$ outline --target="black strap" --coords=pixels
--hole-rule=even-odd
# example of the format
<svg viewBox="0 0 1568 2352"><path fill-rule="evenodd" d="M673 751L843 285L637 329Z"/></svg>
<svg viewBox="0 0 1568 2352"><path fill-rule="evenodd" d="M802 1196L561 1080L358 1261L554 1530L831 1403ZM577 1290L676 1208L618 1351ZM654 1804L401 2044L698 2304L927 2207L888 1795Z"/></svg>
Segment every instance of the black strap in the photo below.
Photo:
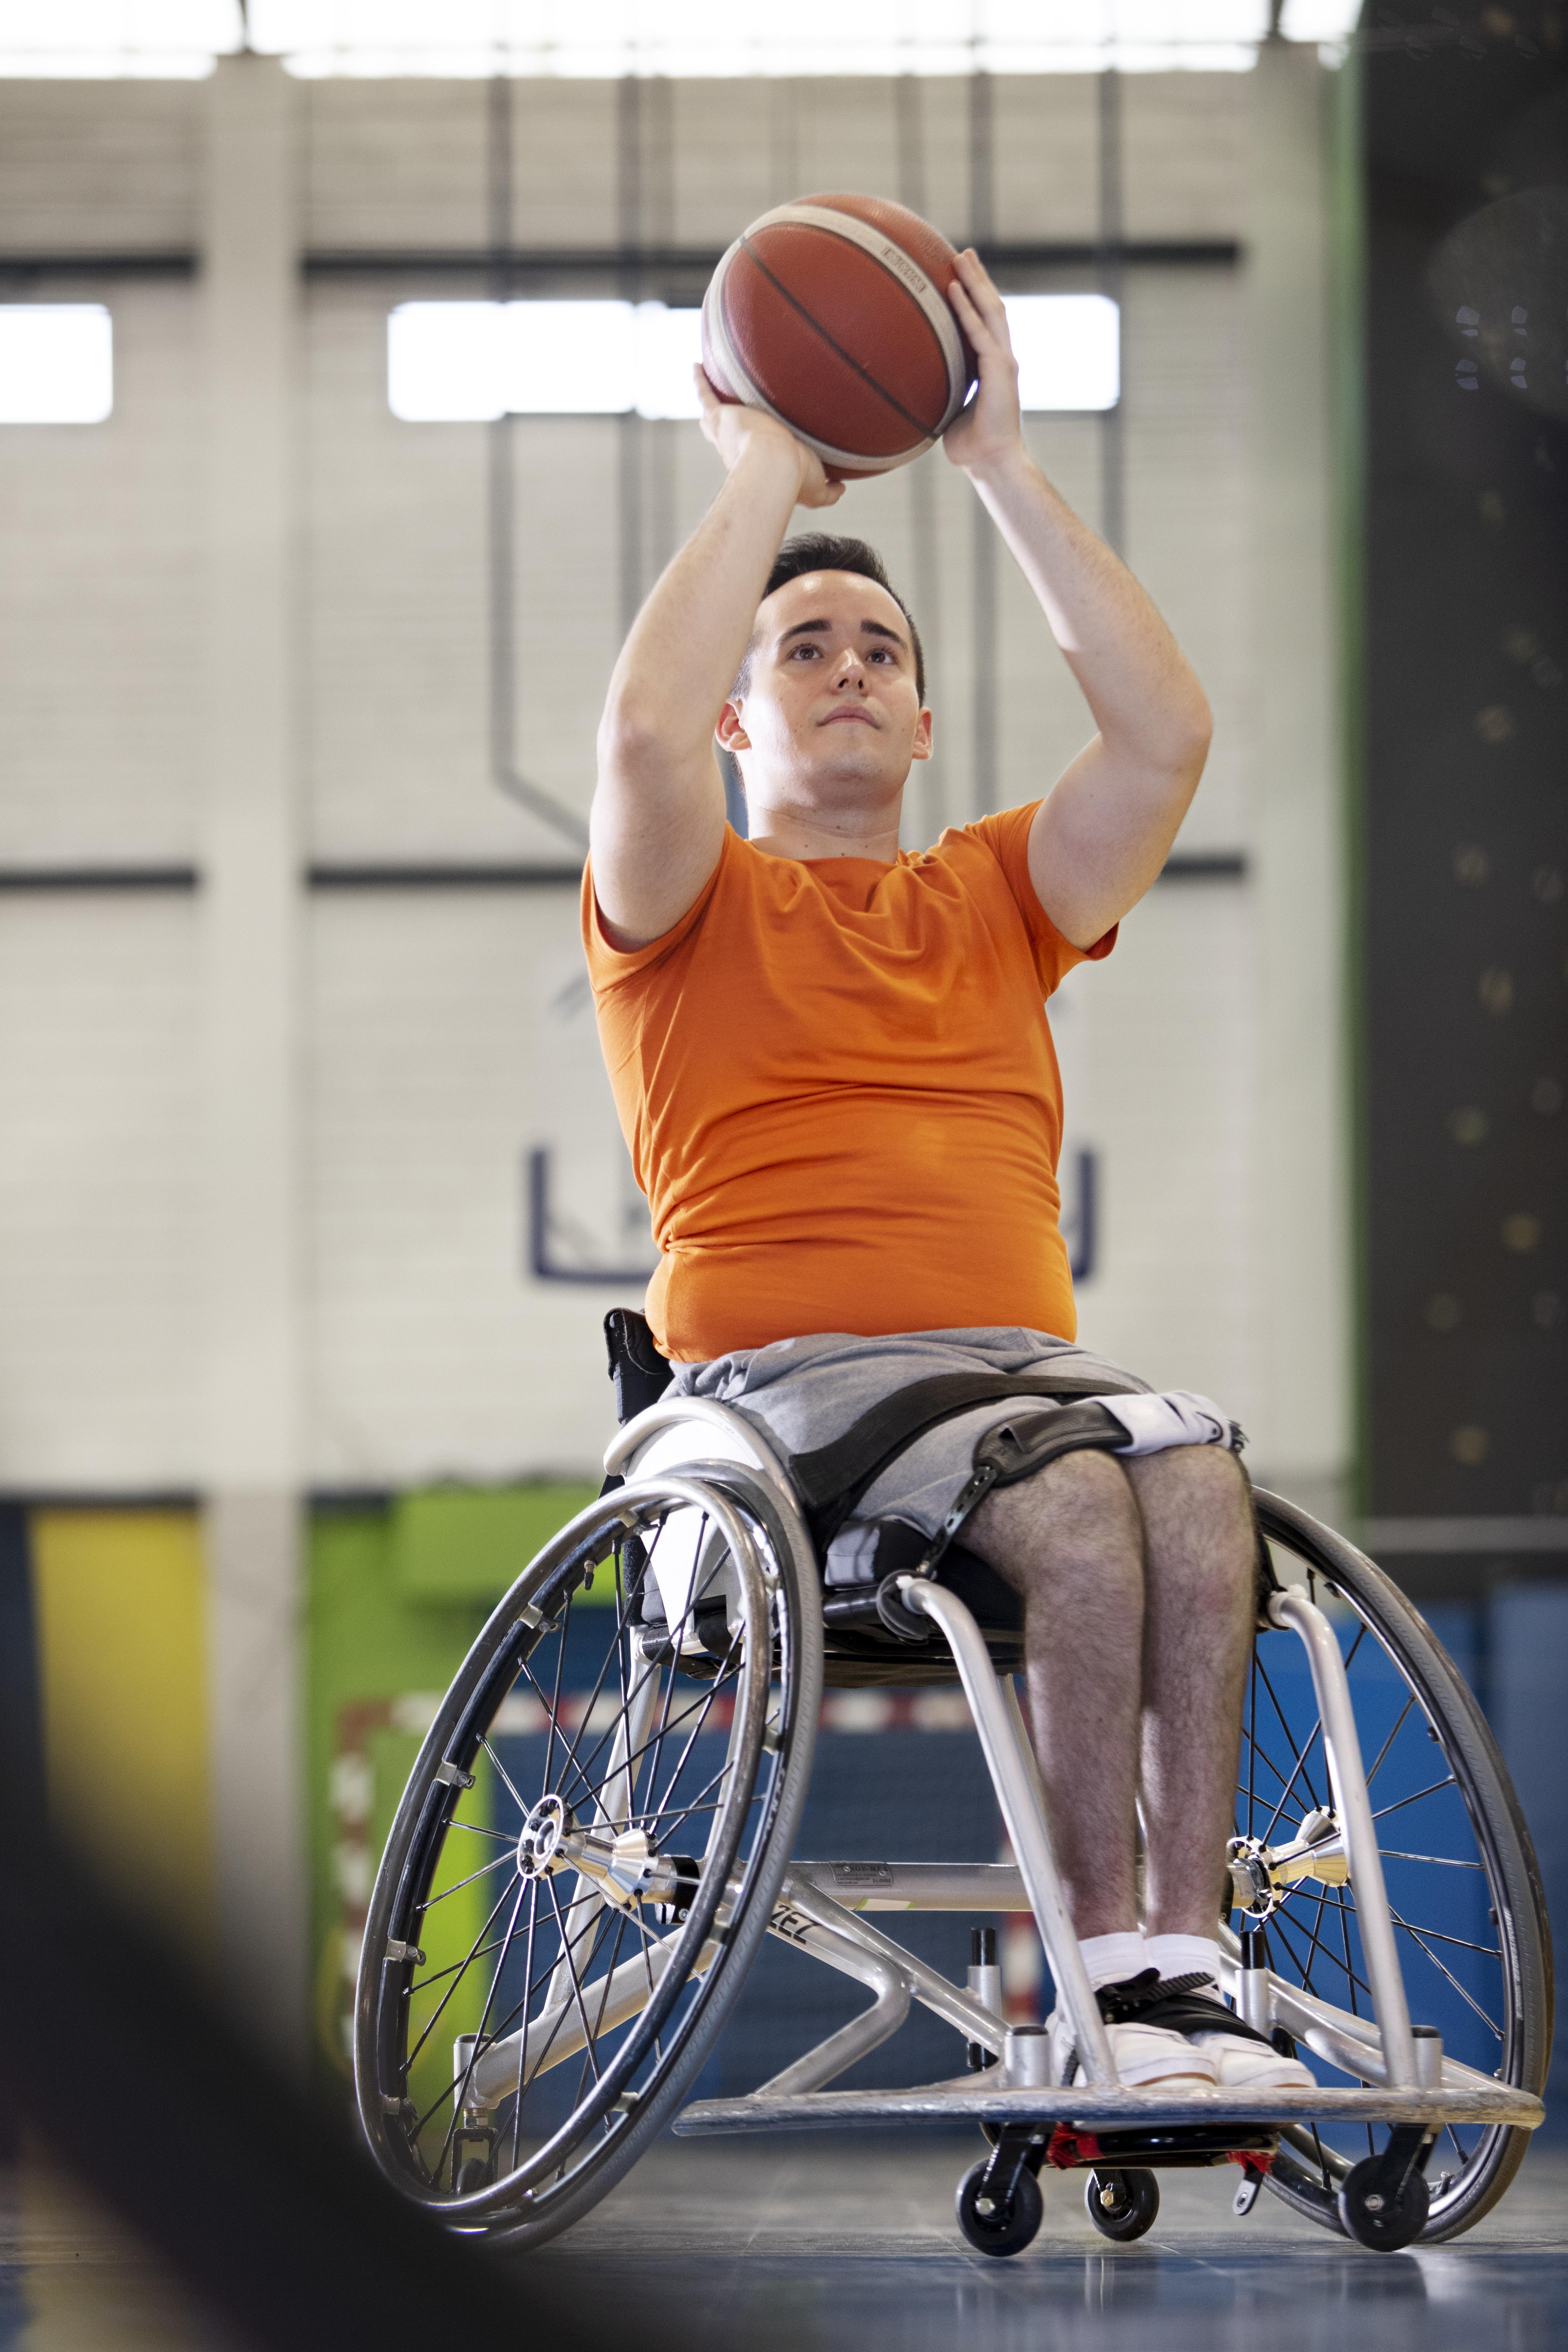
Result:
<svg viewBox="0 0 1568 2352"><path fill-rule="evenodd" d="M1128 1431L1104 1404L1089 1399L1061 1403L1049 1412L1024 1416L986 1432L975 1444L971 1475L943 1520L922 1561L920 1573L929 1575L991 1488L1027 1477L1070 1451L1087 1449L1122 1451L1131 1443Z"/></svg>
<svg viewBox="0 0 1568 2352"><path fill-rule="evenodd" d="M1107 2024L1129 2022L1153 2026L1188 2037L1200 2032L1223 2032L1272 2047L1266 2036L1250 2026L1216 1997L1211 1977L1202 1971L1166 1980L1152 1966L1131 1978L1099 1988L1095 2000ZM1064 2084L1072 2084L1079 2060L1076 2043L1068 2055L1063 2074Z"/></svg>
<svg viewBox="0 0 1568 2352"><path fill-rule="evenodd" d="M606 1314L604 1324L610 1375L615 1388L617 1420L622 1426L658 1400L673 1378L673 1366L658 1352L646 1318L639 1311L617 1307Z"/></svg>
<svg viewBox="0 0 1568 2352"><path fill-rule="evenodd" d="M829 1541L878 1476L916 1439L974 1406L1027 1397L1049 1398L1065 1406L1104 1394L1142 1393L1131 1385L1105 1377L1091 1381L1080 1371L1045 1371L1014 1375L980 1371L941 1374L913 1383L880 1400L837 1438L811 1453L795 1455L791 1467L812 1528L819 1543ZM1126 1433L1116 1423L1118 1441L1126 1443ZM1074 1443L1110 1443L1078 1437ZM758 1416L758 1427L767 1435L766 1423Z"/></svg>

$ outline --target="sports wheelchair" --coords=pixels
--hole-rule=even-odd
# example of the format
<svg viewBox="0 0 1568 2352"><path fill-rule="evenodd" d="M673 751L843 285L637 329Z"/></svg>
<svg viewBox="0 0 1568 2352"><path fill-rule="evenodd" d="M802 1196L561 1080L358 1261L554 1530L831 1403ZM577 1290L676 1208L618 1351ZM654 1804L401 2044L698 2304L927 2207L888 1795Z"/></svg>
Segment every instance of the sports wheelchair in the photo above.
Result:
<svg viewBox="0 0 1568 2352"><path fill-rule="evenodd" d="M1445 2240L1470 2227L1501 2197L1541 2120L1552 2022L1552 1950L1538 1866L1500 1756L1468 1687L1423 1618L1365 1556L1289 1502L1258 1490L1261 1597L1219 1931L1225 1994L1255 2030L1318 2061L1318 2092L1121 2087L1065 1909L1014 1676L1023 1659L1018 1603L998 1577L955 1544L934 1578L895 1569L868 1584L837 1584L824 1537L889 1456L886 1416L872 1445L790 1463L745 1409L663 1393L669 1376L640 1317L617 1309L606 1320L621 1426L605 1456L606 1488L525 1568L485 1626L433 1720L385 1841L357 1971L353 2039L358 2115L379 2168L403 2193L455 2229L514 2247L541 2243L587 2213L658 2137L854 2125L974 2123L987 2151L958 2184L958 2227L978 2252L1014 2254L1040 2227L1043 2174L1082 2170L1092 2223L1112 2241L1140 2237L1157 2215L1159 2168L1239 2165L1238 2214L1266 2189L1300 2212L1375 2250ZM795 1853L824 1685L961 1684L1009 1840L1010 1861L872 1864L799 1859ZM850 2021L746 2096L692 2099L697 2078L768 1934L862 1984L872 1999ZM870 1919L901 1910L1032 1916L1088 2081L1053 2084L1044 2028L1005 2020L994 1927L975 1926L966 1983L952 1982ZM961 2066L951 2078L899 2091L826 2088L897 2031L917 2001L954 2031ZM934 1414L1026 1391L1071 1401L1061 1382L977 1379L983 1391L935 1401Z"/></svg>

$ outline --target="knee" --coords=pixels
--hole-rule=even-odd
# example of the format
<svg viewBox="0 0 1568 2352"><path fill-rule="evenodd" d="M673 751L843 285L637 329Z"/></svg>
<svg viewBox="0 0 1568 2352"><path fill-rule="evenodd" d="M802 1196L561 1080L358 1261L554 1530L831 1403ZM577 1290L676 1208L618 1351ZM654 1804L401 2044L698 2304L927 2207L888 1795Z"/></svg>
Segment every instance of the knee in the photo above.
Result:
<svg viewBox="0 0 1568 2352"><path fill-rule="evenodd" d="M1107 1542L1118 1542L1127 1535L1138 1536L1138 1513L1127 1475L1111 1453L1096 1448L1079 1448L1061 1456L1019 1485L1018 1494L1044 1534L1060 1537L1080 1533L1100 1534Z"/></svg>
<svg viewBox="0 0 1568 2352"><path fill-rule="evenodd" d="M1151 1571L1163 1579L1176 1574L1194 1602L1228 1610L1239 1593L1251 1594L1256 1575L1257 1537L1249 1484L1237 1455L1215 1445L1174 1447L1129 1465L1129 1473L1143 1522Z"/></svg>
<svg viewBox="0 0 1568 2352"><path fill-rule="evenodd" d="M1142 1538L1137 1507L1124 1473L1111 1455L1100 1450L1080 1449L1062 1456L1026 1479L996 1491L983 1504L963 1540L996 1566L1012 1583L1026 1590L1056 1588L1077 1570L1089 1573L1097 1582L1118 1588L1141 1583Z"/></svg>

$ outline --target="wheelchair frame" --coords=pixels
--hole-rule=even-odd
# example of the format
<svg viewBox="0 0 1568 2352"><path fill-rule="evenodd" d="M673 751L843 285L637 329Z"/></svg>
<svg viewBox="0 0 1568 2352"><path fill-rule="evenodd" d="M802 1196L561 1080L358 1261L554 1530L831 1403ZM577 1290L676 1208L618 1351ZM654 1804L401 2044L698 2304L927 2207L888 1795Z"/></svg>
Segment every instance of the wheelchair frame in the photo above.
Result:
<svg viewBox="0 0 1568 2352"><path fill-rule="evenodd" d="M1545 2117L1542 2103L1446 2057L1436 2034L1412 2029L1343 1660L1329 1618L1300 1591L1275 1592L1268 1606L1273 1622L1298 1633L1309 1658L1349 1878L1355 1889L1376 2025L1314 1999L1222 1946L1223 1986L1245 2021L1267 2034L1277 2027L1373 2088L1268 2094L1128 2089L1118 2083L1109 2041L1061 1894L1037 1768L1011 1675L998 1675L973 1615L956 1594L911 1578L900 1585L906 1607L932 1620L953 1657L1016 1858L1016 1865L882 1864L877 1890L847 1906L834 1893L865 1874L868 1864L797 1864L788 1871L771 1931L873 1990L871 2008L752 2095L689 2105L674 2126L679 2136L942 2117L1146 2128L1185 2123L1268 2125L1342 2118L1422 2128L1456 2121L1535 2126ZM868 1924L869 1907L1033 1914L1059 1997L1068 2010L1089 2086L1050 2088L1045 2082L1043 2034L1005 2027L995 2001L959 1989ZM984 2074L905 2091L826 2092L821 2087L897 2032L917 2000L994 2056ZM710 1446L721 1433L773 1486L781 1506L799 1517L784 1465L749 1421L709 1399L657 1402L626 1427L605 1454L605 1471L632 1477L655 1465L661 1432L700 1424Z"/></svg>
<svg viewBox="0 0 1568 2352"><path fill-rule="evenodd" d="M1011 1864L880 1864L788 1861L769 1904L767 1931L869 1990L869 2006L753 2093L687 2104L672 2122L678 2136L971 2119L984 2127L993 2152L960 2187L960 2222L972 2244L996 2254L1018 2251L1038 2226L1040 2167L1092 2169L1093 2181L1125 2184L1163 2165L1240 2163L1239 2212L1254 2201L1282 2138L1299 2147L1316 2124L1351 2120L1388 2126L1389 2142L1341 2182L1338 2224L1370 2246L1394 2248L1418 2235L1426 2213L1424 2166L1442 2127L1458 2123L1533 2130L1545 2115L1538 2096L1463 2065L1410 2016L1344 1662L1330 1619L1299 1587L1273 1592L1268 1614L1303 1644L1319 1712L1334 1814L1333 1833L1266 1867L1352 1887L1373 2016L1352 2015L1257 1962L1258 1938L1221 1930L1223 1986L1243 2020L1266 2036L1280 2032L1357 2081L1360 2088L1240 2092L1205 2086L1129 2088L1121 2084L1062 1896L1037 1772L1011 1675L999 1673L971 1610L941 1584L910 1577L900 1588L905 1607L932 1622L960 1679L1016 1858ZM629 1528L641 1498L711 1509L751 1625L766 1624L780 1570L724 1504L725 1482L751 1478L767 1493L792 1551L802 1607L820 1614L816 1556L784 1464L750 1418L709 1400L663 1398L628 1422L606 1450L605 1471L623 1484L553 1540L528 1575L570 1560L574 1530L624 1509ZM1032 1913L1088 2081L1053 2085L1045 2029L1005 2022L998 1970L983 1960L960 1988L870 1923L869 1912ZM392 1862L395 1826L372 1907L357 1994L356 2075L362 2121L383 2168L399 2177L386 2141L391 2098L375 2070L381 1980L398 1974L406 1997L411 1945L384 1934L411 1847ZM971 2044L970 2074L900 2091L825 2087L897 2031L919 2001ZM545 2011L510 2034L458 2036L453 2059L466 2130L480 2137L545 2021L568 2017L567 1990L552 1981ZM589 1835L571 1842L576 1889L566 1906L669 1901L677 1884L651 1855L629 1881ZM641 1961L599 2004L605 2031L652 2000L677 1953L674 1936ZM640 1735L627 1721L609 1764L607 1827L632 1820L631 1774ZM500 2183L436 2202L456 2226L491 2228L509 2220ZM405 1796L468 1777L445 1754L453 1726L437 1719ZM714 1967L740 1906L735 1875L685 1969L689 1981ZM1153 2219L1157 2197L1142 2219L1096 2220L1110 2236L1134 2237ZM523 1833L548 1847L558 1828L535 1807ZM510 1595L480 1639L518 1621ZM988 2215L1023 2214L1010 2237ZM585 2045L569 2023L561 2055ZM567 1867L565 1850L540 1866Z"/></svg>

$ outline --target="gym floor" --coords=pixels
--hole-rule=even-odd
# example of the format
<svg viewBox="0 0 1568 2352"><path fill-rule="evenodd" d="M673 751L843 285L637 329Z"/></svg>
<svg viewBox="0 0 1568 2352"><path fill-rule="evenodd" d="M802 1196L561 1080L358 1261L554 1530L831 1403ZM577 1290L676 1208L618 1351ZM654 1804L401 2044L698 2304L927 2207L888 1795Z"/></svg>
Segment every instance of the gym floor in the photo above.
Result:
<svg viewBox="0 0 1568 2352"><path fill-rule="evenodd" d="M1095 2352L1229 2352L1233 2345L1290 2352L1452 2352L1481 2343L1500 2352L1544 2352L1568 2344L1568 2147L1542 2146L1494 2215L1453 2245L1384 2257L1328 2237L1265 2196L1244 2221L1231 2216L1235 2172L1163 2176L1161 2219L1139 2244L1111 2249L1091 2231L1074 2177L1049 2183L1045 2226L1033 2249L1003 2263L967 2252L952 2224L952 2187L977 2151L966 2136L905 2137L663 2143L612 2199L565 2240L512 2266L521 2287L540 2273L624 2313L652 2312L693 2351L865 2352L871 2346L981 2352L1093 2347ZM40 2165L0 2180L0 2352L226 2352L230 2339L111 2222Z"/></svg>

